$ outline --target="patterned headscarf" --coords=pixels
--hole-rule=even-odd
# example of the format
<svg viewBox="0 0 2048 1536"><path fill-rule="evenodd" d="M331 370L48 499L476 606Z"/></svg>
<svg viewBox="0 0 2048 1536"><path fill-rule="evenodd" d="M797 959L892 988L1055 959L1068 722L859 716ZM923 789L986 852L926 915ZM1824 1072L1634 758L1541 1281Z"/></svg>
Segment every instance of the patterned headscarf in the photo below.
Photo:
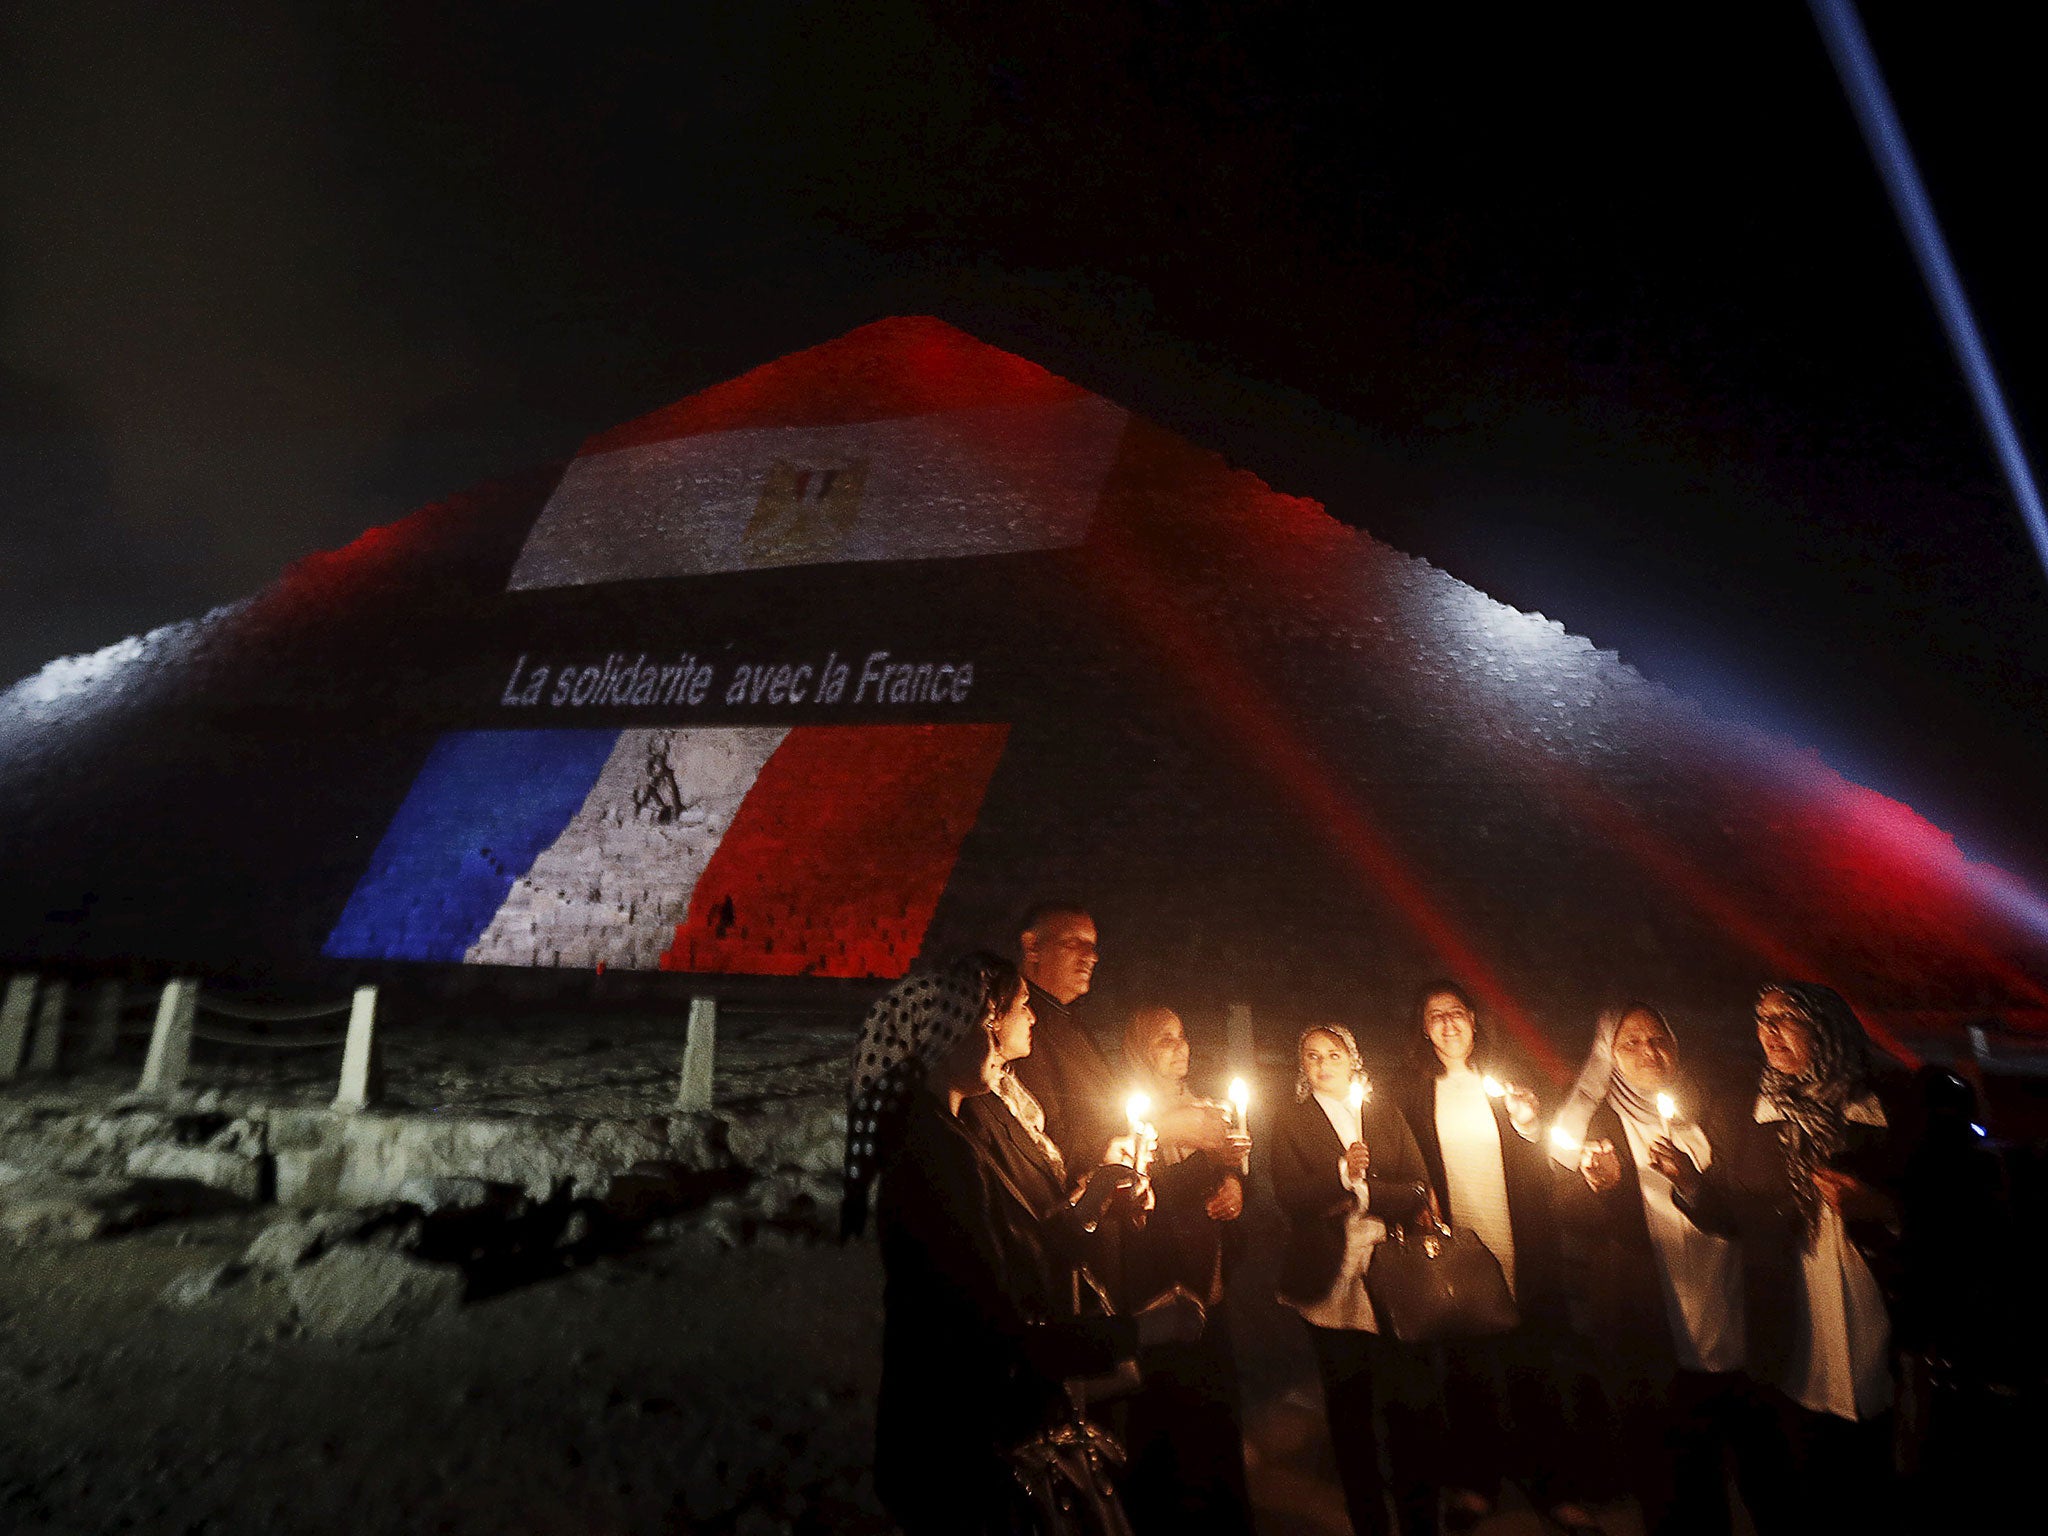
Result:
<svg viewBox="0 0 2048 1536"><path fill-rule="evenodd" d="M1346 1026L1334 1023L1322 1023L1303 1030L1297 1041L1297 1061L1299 1062L1301 1048L1310 1034L1321 1033L1336 1039L1346 1048L1354 1077L1363 1077L1362 1057L1353 1034ZM1304 1102L1311 1096L1312 1090L1306 1071L1299 1069L1295 1089L1296 1102Z"/></svg>
<svg viewBox="0 0 2048 1536"><path fill-rule="evenodd" d="M1818 1231L1821 1199L1813 1175L1840 1152L1846 1140L1846 1107L1869 1091L1871 1074L1870 1046L1864 1028L1846 1000L1829 987L1809 982L1770 983L1758 991L1757 1002L1774 993L1784 996L1808 1028L1811 1059L1806 1073L1794 1077L1766 1066L1760 1082L1760 1094L1781 1116L1780 1137L1786 1153L1793 1193L1809 1248Z"/></svg>
<svg viewBox="0 0 2048 1536"><path fill-rule="evenodd" d="M843 1175L842 1235L853 1236L865 1228L871 1183L900 1147L912 1096L928 1069L985 1020L1008 962L971 955L938 971L912 972L869 1008L855 1055L848 1104L848 1126Z"/></svg>

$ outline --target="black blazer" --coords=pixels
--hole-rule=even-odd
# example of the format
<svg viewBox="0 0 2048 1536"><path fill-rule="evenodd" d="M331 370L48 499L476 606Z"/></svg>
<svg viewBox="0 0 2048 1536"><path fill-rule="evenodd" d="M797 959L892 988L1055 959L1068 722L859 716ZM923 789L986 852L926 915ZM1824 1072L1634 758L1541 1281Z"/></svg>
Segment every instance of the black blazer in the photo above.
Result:
<svg viewBox="0 0 2048 1536"><path fill-rule="evenodd" d="M1567 1314L1553 1201L1553 1166L1543 1141L1528 1142L1514 1127L1501 1100L1489 1101L1500 1141L1508 1209L1515 1248L1517 1305L1523 1320L1563 1327ZM1395 1098L1415 1138L1445 1224L1455 1225L1459 1219L1450 1199L1441 1142L1436 1123L1435 1076L1417 1070L1398 1079Z"/></svg>
<svg viewBox="0 0 2048 1536"><path fill-rule="evenodd" d="M1746 1094L1731 1097L1701 1120L1715 1151L1695 1198L1676 1203L1701 1229L1739 1239L1742 1243L1747 1361L1750 1374L1767 1382L1781 1379L1800 1345L1803 1233L1795 1203L1779 1124L1754 1121L1755 1086ZM1917 1134L1919 1107L1903 1074L1886 1073L1872 1085L1888 1123L1883 1128L1849 1124L1848 1143L1834 1165L1881 1192L1898 1198ZM1891 1301L1899 1234L1876 1222L1849 1222L1848 1236L1858 1247Z"/></svg>
<svg viewBox="0 0 2048 1536"><path fill-rule="evenodd" d="M1343 1265L1346 1215L1356 1207L1355 1197L1343 1185L1336 1168L1346 1149L1319 1104L1311 1097L1284 1106L1272 1126L1269 1167L1276 1198L1289 1227L1277 1288L1283 1300L1309 1306L1325 1297ZM1413 1135L1395 1106L1373 1098L1362 1107L1361 1131L1372 1158L1368 1177L1369 1209L1391 1225L1412 1219L1427 1207L1426 1170Z"/></svg>
<svg viewBox="0 0 2048 1536"><path fill-rule="evenodd" d="M1598 1346L1602 1360L1619 1376L1645 1382L1667 1381L1677 1370L1677 1358L1656 1255L1643 1208L1639 1173L1618 1113L1605 1101L1594 1112L1586 1133L1587 1141L1606 1139L1615 1147L1621 1170L1620 1183L1603 1194L1591 1189L1580 1172L1552 1164L1553 1206L1560 1232L1561 1272L1575 1330Z"/></svg>

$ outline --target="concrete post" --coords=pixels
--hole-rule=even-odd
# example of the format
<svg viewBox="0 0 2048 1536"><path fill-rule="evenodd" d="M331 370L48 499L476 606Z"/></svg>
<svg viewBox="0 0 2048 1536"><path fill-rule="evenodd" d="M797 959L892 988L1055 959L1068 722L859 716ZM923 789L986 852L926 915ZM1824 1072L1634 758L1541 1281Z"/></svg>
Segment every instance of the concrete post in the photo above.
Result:
<svg viewBox="0 0 2048 1536"><path fill-rule="evenodd" d="M186 1076L200 983L194 978L176 978L165 982L160 997L148 1053L138 1089L142 1094L163 1094L180 1086Z"/></svg>
<svg viewBox="0 0 2048 1536"><path fill-rule="evenodd" d="M101 1062L111 1060L118 1052L120 1018L124 997L124 983L118 978L108 978L98 983L93 992L84 1056L88 1061Z"/></svg>
<svg viewBox="0 0 2048 1536"><path fill-rule="evenodd" d="M676 1107L686 1112L708 1112L712 1104L717 1003L714 997L698 996L691 999L687 1028L687 1035Z"/></svg>
<svg viewBox="0 0 2048 1536"><path fill-rule="evenodd" d="M1227 1064L1232 1071L1249 1077L1255 1074L1257 1064L1252 1012L1248 1004L1232 1003L1227 1006L1225 1023Z"/></svg>
<svg viewBox="0 0 2048 1536"><path fill-rule="evenodd" d="M28 1062L28 1072L38 1075L54 1075L59 1065L64 1017L68 1000L68 983L62 979L55 979L43 986L38 1002L35 1031Z"/></svg>
<svg viewBox="0 0 2048 1536"><path fill-rule="evenodd" d="M353 997L343 1058L339 1091L333 1105L336 1110L352 1112L366 1108L373 1100L373 1074L377 988L373 985L356 987Z"/></svg>
<svg viewBox="0 0 2048 1536"><path fill-rule="evenodd" d="M34 1002L38 986L38 977L33 974L19 974L8 979L4 994L0 999L0 1082L12 1081L20 1074L32 1024Z"/></svg>

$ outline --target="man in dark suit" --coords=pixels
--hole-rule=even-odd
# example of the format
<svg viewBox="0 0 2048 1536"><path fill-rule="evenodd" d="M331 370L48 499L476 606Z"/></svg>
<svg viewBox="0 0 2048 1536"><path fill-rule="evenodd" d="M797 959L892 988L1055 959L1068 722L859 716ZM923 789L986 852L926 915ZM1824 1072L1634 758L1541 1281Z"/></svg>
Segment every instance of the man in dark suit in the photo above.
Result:
<svg viewBox="0 0 2048 1536"><path fill-rule="evenodd" d="M1071 1178L1102 1162L1111 1138L1123 1132L1120 1085L1094 1041L1071 1009L1088 991L1099 956L1096 925L1088 912L1077 903L1052 901L1036 904L1024 915L1019 936L1020 969L1028 984L1035 1025L1031 1054L1013 1064L1014 1074L1044 1110L1046 1134L1059 1149Z"/></svg>

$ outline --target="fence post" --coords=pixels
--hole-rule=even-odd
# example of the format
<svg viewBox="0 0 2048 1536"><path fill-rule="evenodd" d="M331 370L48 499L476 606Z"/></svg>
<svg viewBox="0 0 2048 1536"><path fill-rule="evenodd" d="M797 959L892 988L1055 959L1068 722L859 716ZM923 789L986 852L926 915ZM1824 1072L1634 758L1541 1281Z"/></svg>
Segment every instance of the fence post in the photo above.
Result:
<svg viewBox="0 0 2048 1536"><path fill-rule="evenodd" d="M186 1076L200 983L196 978L174 978L164 983L157 1010L148 1053L138 1089L142 1094L161 1094L178 1087Z"/></svg>
<svg viewBox="0 0 2048 1536"><path fill-rule="evenodd" d="M38 1002L35 1030L28 1063L28 1072L39 1075L50 1075L57 1071L61 1052L63 1024L68 998L68 982L62 978L49 981L42 989Z"/></svg>
<svg viewBox="0 0 2048 1536"><path fill-rule="evenodd" d="M352 1112L366 1108L373 1100L373 1065L375 1058L375 1018L378 988L372 984L355 988L351 1006L338 1094L333 1105L335 1110Z"/></svg>
<svg viewBox="0 0 2048 1536"><path fill-rule="evenodd" d="M124 997L124 982L118 978L109 978L101 981L94 990L84 1054L87 1060L96 1062L110 1060L117 1054L121 1013Z"/></svg>
<svg viewBox="0 0 2048 1536"><path fill-rule="evenodd" d="M12 1081L19 1075L27 1046L38 982L36 974L26 973L10 977L0 1001L0 1082Z"/></svg>
<svg viewBox="0 0 2048 1536"><path fill-rule="evenodd" d="M691 999L688 1017L687 1035L676 1107L686 1112L709 1111L712 1101L717 1005L714 997L698 996Z"/></svg>
<svg viewBox="0 0 2048 1536"><path fill-rule="evenodd" d="M1255 1073L1257 1064L1252 1012L1250 1006L1244 1003L1227 1004L1225 1022L1226 1044L1226 1057L1233 1071L1249 1076Z"/></svg>

